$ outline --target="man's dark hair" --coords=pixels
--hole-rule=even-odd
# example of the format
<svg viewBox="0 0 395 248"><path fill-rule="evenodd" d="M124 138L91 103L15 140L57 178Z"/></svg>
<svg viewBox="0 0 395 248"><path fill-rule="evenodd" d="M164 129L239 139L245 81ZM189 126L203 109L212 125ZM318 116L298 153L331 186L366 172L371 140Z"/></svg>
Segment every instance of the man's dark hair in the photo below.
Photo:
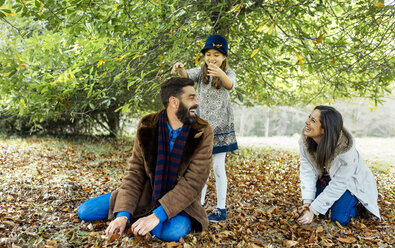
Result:
<svg viewBox="0 0 395 248"><path fill-rule="evenodd" d="M175 78L171 78L163 83L161 85L161 92L160 90L161 101L166 109L169 103L169 98L172 96L179 98L182 95L183 91L184 93L183 88L187 86L194 86L194 81L188 78L184 78L176 77Z"/></svg>

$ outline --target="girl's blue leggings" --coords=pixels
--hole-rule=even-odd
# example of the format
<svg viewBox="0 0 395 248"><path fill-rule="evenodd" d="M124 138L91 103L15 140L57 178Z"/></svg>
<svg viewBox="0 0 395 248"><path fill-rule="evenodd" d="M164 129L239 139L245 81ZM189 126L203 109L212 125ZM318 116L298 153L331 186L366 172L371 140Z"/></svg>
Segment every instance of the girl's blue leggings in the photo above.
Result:
<svg viewBox="0 0 395 248"><path fill-rule="evenodd" d="M183 211L174 217L163 222L158 224L151 232L151 234L164 241L179 241L180 237L184 237L190 232L191 228L191 221L189 216ZM109 193L90 199L81 204L78 209L78 214L81 219L85 221L92 221L104 219L108 217L109 206L111 193ZM132 218L131 223L136 221L138 219Z"/></svg>
<svg viewBox="0 0 395 248"><path fill-rule="evenodd" d="M335 222L338 221L343 227L351 221L351 218L355 218L357 213L356 208L357 202L358 204L358 199L347 190L332 206L330 209L331 209L331 220ZM316 197L323 192L324 187L323 189L321 186L317 186Z"/></svg>

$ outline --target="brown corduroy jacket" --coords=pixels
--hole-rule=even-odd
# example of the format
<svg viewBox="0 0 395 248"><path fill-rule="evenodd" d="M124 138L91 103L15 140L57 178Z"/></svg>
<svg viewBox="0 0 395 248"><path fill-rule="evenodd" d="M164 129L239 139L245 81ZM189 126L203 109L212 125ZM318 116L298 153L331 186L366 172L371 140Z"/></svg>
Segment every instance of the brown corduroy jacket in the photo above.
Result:
<svg viewBox="0 0 395 248"><path fill-rule="evenodd" d="M206 229L208 225L208 219L205 211L200 203L200 198L202 189L208 178L212 163L213 132L208 122L198 117L197 120L191 127L178 172L178 178L176 186L159 200L169 219L184 211L191 217L192 225L192 231L201 231ZM132 153L120 188L113 192L111 196L108 218L112 219L117 212L124 211L131 213L131 218L137 218L150 214L154 209L152 198L157 153L158 139L158 125L160 112L152 114L146 115L139 123Z"/></svg>

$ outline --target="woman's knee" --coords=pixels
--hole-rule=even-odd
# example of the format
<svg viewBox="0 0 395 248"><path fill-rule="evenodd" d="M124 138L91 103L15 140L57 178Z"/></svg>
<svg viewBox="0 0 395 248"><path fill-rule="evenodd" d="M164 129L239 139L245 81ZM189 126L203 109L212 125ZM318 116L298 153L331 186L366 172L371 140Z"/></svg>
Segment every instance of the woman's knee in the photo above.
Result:
<svg viewBox="0 0 395 248"><path fill-rule="evenodd" d="M352 220L350 219L354 217L352 215L348 215L342 214L344 215L336 214L338 215L331 214L331 219L333 222L337 222L341 225L344 226L348 224L348 223Z"/></svg>
<svg viewBox="0 0 395 248"><path fill-rule="evenodd" d="M356 218L356 208L355 208L358 201L356 197L347 190L334 204L331 208L331 220L335 222L339 222L342 226L344 226L350 222L352 218Z"/></svg>

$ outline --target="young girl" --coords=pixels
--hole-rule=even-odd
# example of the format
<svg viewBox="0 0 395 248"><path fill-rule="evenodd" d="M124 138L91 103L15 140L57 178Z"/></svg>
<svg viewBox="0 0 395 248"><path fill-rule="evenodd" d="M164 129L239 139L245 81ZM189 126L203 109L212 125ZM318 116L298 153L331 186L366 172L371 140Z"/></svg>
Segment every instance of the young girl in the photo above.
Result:
<svg viewBox="0 0 395 248"><path fill-rule="evenodd" d="M365 209L380 219L379 208L377 202L378 195L376 183L373 175L363 161L355 147L355 141L349 132L344 128L341 114L334 107L320 105L315 108L306 121L301 138L299 142L300 150L300 170L301 192L304 205L296 210L302 215L298 218L298 222L302 224L310 224L316 215L325 214L330 208L332 221L337 221L343 226L347 224L351 219L356 217L359 209Z"/></svg>
<svg viewBox="0 0 395 248"><path fill-rule="evenodd" d="M226 203L227 181L225 166L225 158L226 152L232 151L238 149L234 129L234 123L233 112L231 106L229 91L235 87L237 81L235 72L229 68L227 64L228 46L226 39L220 35L213 35L207 38L204 48L201 51L204 55L205 62L202 67L186 70L183 64L178 62L172 67L172 73L177 73L182 77L188 77L197 83L197 92L200 105L198 109L198 115L209 122L214 131L213 164L216 181L217 203L217 207L209 217L209 221L216 222L221 221L226 219ZM204 205L204 201L207 188L206 184L202 192L201 204Z"/></svg>

